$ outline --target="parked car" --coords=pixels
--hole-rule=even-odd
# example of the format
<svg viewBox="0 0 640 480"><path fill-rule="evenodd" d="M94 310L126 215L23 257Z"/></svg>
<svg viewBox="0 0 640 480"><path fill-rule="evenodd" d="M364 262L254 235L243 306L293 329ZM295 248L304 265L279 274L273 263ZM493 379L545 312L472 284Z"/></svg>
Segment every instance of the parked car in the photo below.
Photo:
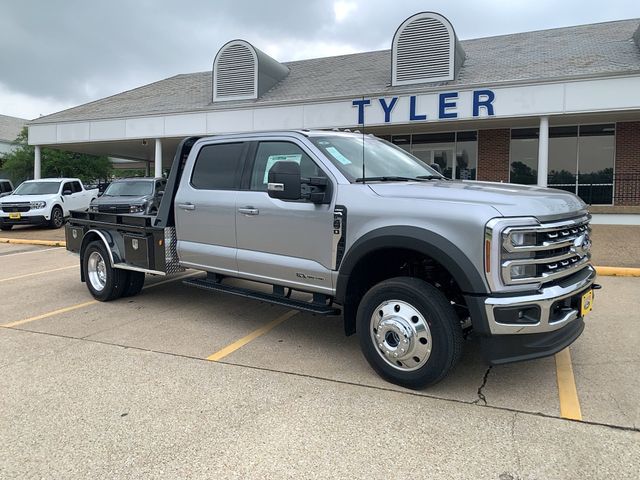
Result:
<svg viewBox="0 0 640 480"><path fill-rule="evenodd" d="M322 315L342 315L346 334L357 333L364 356L381 376L404 387L420 388L443 379L461 357L464 335L472 332L477 336L486 360L493 365L548 356L565 348L579 338L593 304L596 273L590 261L590 216L585 203L572 193L535 186L448 180L417 158L394 145L371 136L322 131L294 131L224 135L208 138L188 138L178 148L158 213L155 217L74 212L66 227L66 248L80 255L81 277L96 300L107 301L140 293L146 274L167 275L188 268L206 272L206 276L184 279L185 284L213 292L224 292ZM272 292L226 282L230 276L272 285ZM290 294L292 289L313 294L310 302Z"/></svg>
<svg viewBox="0 0 640 480"><path fill-rule="evenodd" d="M93 212L142 214L147 215L155 215L158 210L160 202L166 186L166 179L162 178L140 178L115 179L107 188L102 195L91 203L89 210Z"/></svg>
<svg viewBox="0 0 640 480"><path fill-rule="evenodd" d="M70 214L70 210L87 210L91 201L99 196L97 189L91 190L85 189L81 181L76 178L53 178L51 179L30 180L24 182L15 189L12 194L2 198L0 202L0 229L9 230L15 225L47 225L53 228L59 228L63 225L65 220Z"/></svg>
<svg viewBox="0 0 640 480"><path fill-rule="evenodd" d="M0 179L0 198L10 195L13 191L14 190L13 185L11 181L7 179Z"/></svg>

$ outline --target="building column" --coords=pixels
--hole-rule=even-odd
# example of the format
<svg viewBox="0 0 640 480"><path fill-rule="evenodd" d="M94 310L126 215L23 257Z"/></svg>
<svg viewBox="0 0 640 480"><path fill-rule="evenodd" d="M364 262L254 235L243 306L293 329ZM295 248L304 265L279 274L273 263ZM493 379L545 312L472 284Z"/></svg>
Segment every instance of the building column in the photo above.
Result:
<svg viewBox="0 0 640 480"><path fill-rule="evenodd" d="M548 177L548 163L549 141L549 119L546 117L540 117L539 136L538 166L537 177L537 185L543 187L547 187Z"/></svg>
<svg viewBox="0 0 640 480"><path fill-rule="evenodd" d="M41 178L41 150L40 146L36 145L34 148L34 179L37 179L36 180Z"/></svg>
<svg viewBox="0 0 640 480"><path fill-rule="evenodd" d="M150 161L146 160L148 161L145 161L145 177L150 177Z"/></svg>
<svg viewBox="0 0 640 480"><path fill-rule="evenodd" d="M162 177L162 146L161 139L155 139L155 177Z"/></svg>

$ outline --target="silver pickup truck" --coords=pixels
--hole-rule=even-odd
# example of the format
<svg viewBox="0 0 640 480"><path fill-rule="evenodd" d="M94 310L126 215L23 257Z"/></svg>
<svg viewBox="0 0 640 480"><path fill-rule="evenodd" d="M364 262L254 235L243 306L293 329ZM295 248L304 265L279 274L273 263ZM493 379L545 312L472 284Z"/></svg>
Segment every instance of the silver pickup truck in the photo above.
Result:
<svg viewBox="0 0 640 480"><path fill-rule="evenodd" d="M595 271L590 262L589 216L585 204L575 195L552 189L509 184L448 180L428 165L391 144L370 135L323 131L285 131L184 139L177 150L160 207L156 216L113 215L93 212L74 212L66 227L67 249L80 255L82 279L95 299L106 301L140 293L146 274L165 275L189 268L204 271L207 275L183 280L190 286L248 297L322 315L343 315L346 335L357 333L363 354L374 369L387 380L411 388L422 388L444 378L460 358L465 337L471 333L480 341L485 358L491 365L552 355L575 341L584 329L583 317L592 309ZM233 277L269 285L270 291L239 286Z"/></svg>

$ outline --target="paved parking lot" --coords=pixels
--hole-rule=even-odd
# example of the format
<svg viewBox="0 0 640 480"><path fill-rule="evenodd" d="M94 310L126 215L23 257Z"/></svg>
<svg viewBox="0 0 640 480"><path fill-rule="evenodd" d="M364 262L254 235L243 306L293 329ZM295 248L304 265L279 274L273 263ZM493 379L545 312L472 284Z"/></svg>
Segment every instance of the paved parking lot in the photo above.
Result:
<svg viewBox="0 0 640 480"><path fill-rule="evenodd" d="M450 377L434 387L416 393L387 383L377 377L359 352L356 337L344 337L340 318L317 317L258 302L185 287L178 278L149 277L142 295L105 304L94 301L79 279L78 259L60 248L0 244L0 434L0 478L365 478L636 478L640 462L640 379L639 278L602 277L594 312L588 317L586 331L570 350L578 406L561 395L567 380L557 380L563 361L552 358L489 369L480 362L477 341L469 338L462 361ZM581 421L561 418L577 408Z"/></svg>

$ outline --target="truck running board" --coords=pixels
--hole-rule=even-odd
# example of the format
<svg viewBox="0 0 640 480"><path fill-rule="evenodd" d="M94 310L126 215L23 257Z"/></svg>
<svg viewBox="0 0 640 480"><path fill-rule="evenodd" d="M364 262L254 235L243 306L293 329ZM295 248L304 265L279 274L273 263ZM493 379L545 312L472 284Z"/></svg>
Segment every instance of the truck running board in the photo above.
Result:
<svg viewBox="0 0 640 480"><path fill-rule="evenodd" d="M184 284L205 290L222 292L283 306L320 315L341 315L341 310L325 303L315 302L306 302L288 298L282 295L264 293L252 290L223 284L218 281L212 280L205 278L195 278L182 281ZM319 296L314 295L314 299ZM327 296L320 296L325 298Z"/></svg>

